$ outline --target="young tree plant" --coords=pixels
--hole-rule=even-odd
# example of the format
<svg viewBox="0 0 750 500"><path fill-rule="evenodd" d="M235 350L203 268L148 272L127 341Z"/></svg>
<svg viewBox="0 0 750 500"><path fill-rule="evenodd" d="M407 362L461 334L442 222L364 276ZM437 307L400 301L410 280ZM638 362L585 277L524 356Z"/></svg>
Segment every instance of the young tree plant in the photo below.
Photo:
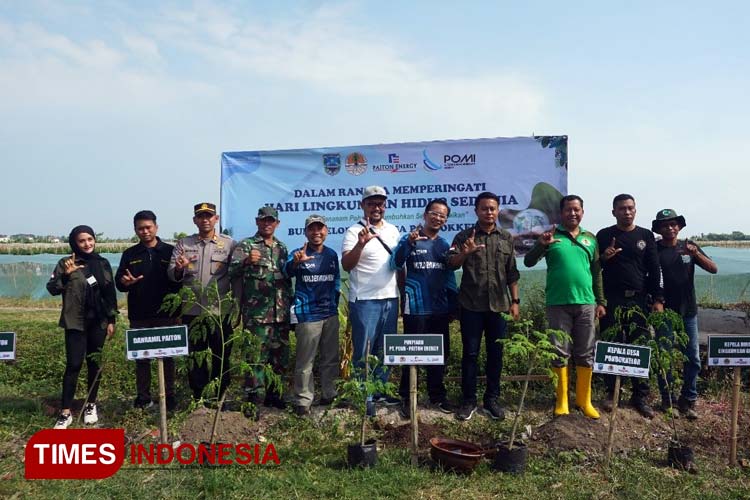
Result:
<svg viewBox="0 0 750 500"><path fill-rule="evenodd" d="M263 374L270 387L278 388L282 387L281 377L273 371L272 367L260 360L260 339L256 338L248 329L238 328L241 322L237 300L230 294L219 294L218 283L215 282L201 290L201 294L207 297L207 305L201 304L193 290L184 286L176 293L165 296L160 310L173 314L177 312L182 315L194 306L199 306L200 314L188 325L190 338L193 342L204 340L216 331L224 339L222 350L233 343L242 346L245 357L241 363L231 368L231 372L236 372L242 375L252 372L255 367L262 366ZM220 363L219 376L209 381L203 391L202 400L215 402L216 407L210 437L211 445L215 442L218 426L218 418L226 399L227 391L221 392L221 378L227 371L224 357L213 357L210 348L200 351L191 352L187 360L188 367L192 368L196 362L199 367L207 362L209 371L213 363ZM228 335L224 327L227 323L234 326L232 335Z"/></svg>
<svg viewBox="0 0 750 500"><path fill-rule="evenodd" d="M360 420L360 445L365 446L365 440L367 416L367 402L368 396L375 394L386 394L392 397L395 393L395 385L390 382L383 382L376 374L381 364L379 360L376 356L370 354L370 342L368 341L366 348L364 367L354 367L354 376L346 380L339 382L339 393L337 400L345 400L349 402L357 412Z"/></svg>
<svg viewBox="0 0 750 500"><path fill-rule="evenodd" d="M615 323L603 333L603 337L609 340L617 341L618 333L624 331L624 325L629 325L628 337L632 338L631 336L640 325L648 325L648 330L634 340L633 344L646 346L651 349L651 364L650 377L655 379L666 388L671 408L675 403L672 399L673 387L680 385L682 381L682 367L685 360L684 352L688 339L681 316L673 310L667 309L661 312L654 311L647 314L642 311L640 307L635 306L627 308L618 307L615 311ZM681 444L675 420L674 408L667 412L673 432L672 440L677 444Z"/></svg>
<svg viewBox="0 0 750 500"><path fill-rule="evenodd" d="M570 341L570 336L563 331L551 329L540 329L536 328L532 319L521 319L517 321L512 321L510 316L504 315L511 329L510 337L499 340L504 346L504 355L518 360L519 364L526 364L527 369L520 399L513 423L508 448L512 450L529 383L529 376L535 371L542 370L554 380L556 376L551 368L551 362L562 359L556 346L552 343L553 337L561 341Z"/></svg>

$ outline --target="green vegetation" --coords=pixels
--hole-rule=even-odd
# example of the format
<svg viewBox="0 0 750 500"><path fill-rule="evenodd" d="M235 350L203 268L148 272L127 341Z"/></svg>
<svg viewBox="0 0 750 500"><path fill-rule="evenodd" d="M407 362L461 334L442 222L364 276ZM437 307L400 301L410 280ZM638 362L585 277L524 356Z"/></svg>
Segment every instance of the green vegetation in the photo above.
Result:
<svg viewBox="0 0 750 500"><path fill-rule="evenodd" d="M750 235L747 235L740 231L734 231L730 233L710 233L706 234L702 233L698 236L693 236L690 238L694 240L709 241L750 241Z"/></svg>
<svg viewBox="0 0 750 500"><path fill-rule="evenodd" d="M174 465L164 469L126 464L114 477L99 481L27 481L23 479L23 446L33 433L52 426L60 395L60 380L64 365L63 331L56 326L59 310L20 309L0 309L1 329L18 332L19 361L0 365L0 497L87 497L108 498L156 497L185 498L241 497L274 498L508 498L613 499L617 498L684 499L747 498L750 493L750 476L746 469L728 469L722 456L698 456L700 473L694 476L663 467L664 452L659 450L636 451L615 458L609 468L583 453L569 452L553 456L531 453L525 476L498 475L490 470L488 462L483 462L471 476L440 472L427 466L411 467L407 445L381 444L377 468L351 471L345 467L345 443L356 440L357 419L351 410L332 410L318 419L300 419L289 411L273 419L246 424L276 448L282 464L190 469ZM105 346L103 376L99 401L103 426L125 428L127 439L151 442L143 434L158 428L158 414L131 408L135 393L133 364L125 359L122 321L114 340ZM463 424L449 417L435 422L446 436L478 442L484 437L510 434L511 421L495 422L478 416ZM178 358L178 396L183 405L169 421L170 433L175 436L189 416L186 376L186 358ZM552 396L548 382L530 382L529 407L552 409ZM453 323L448 376L459 376L461 343L457 323ZM520 398L519 383L503 382L502 397L507 404ZM509 358L503 373L525 373L526 366ZM242 381L239 376L233 379L230 397L240 397ZM449 397L458 398L458 381L449 382ZM85 395L84 375L80 377L78 399ZM38 302L17 302L13 305L37 307ZM540 423L524 416L521 425ZM240 349L235 349L233 362L239 363ZM381 438L384 432L381 424L376 432Z"/></svg>

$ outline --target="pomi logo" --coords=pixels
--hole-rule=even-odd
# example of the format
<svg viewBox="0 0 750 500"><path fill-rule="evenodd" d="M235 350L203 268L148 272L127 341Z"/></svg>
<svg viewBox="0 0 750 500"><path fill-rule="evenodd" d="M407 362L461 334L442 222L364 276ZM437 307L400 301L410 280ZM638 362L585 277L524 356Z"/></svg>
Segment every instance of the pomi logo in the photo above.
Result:
<svg viewBox="0 0 750 500"><path fill-rule="evenodd" d="M429 158L426 149L423 152L423 163L426 170L431 171L435 171L443 169L450 169L462 166L474 166L476 163L476 153L464 154L443 154L441 165Z"/></svg>
<svg viewBox="0 0 750 500"><path fill-rule="evenodd" d="M468 166L475 165L476 161L476 156L473 152L472 154L463 154L465 155L453 154L449 155L447 154L443 156L443 163L446 168L458 166Z"/></svg>

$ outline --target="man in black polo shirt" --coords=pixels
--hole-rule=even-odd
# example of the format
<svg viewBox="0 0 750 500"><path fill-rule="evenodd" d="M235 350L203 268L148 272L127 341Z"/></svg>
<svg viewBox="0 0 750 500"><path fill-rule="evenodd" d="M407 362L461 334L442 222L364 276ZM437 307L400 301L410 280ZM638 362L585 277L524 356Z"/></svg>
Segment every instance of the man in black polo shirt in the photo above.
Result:
<svg viewBox="0 0 750 500"><path fill-rule="evenodd" d="M697 319L697 305L694 281L695 265L714 275L718 272L717 266L703 251L698 245L688 239L681 240L677 237L686 224L685 218L671 209L663 209L658 212L652 223L652 231L661 235L662 239L656 244L664 279L665 306L681 315L689 343L685 346L684 383L677 404L681 414L691 420L698 418L695 407L698 396L696 382L701 369ZM667 391L663 379L658 377L659 387L662 394L662 410L669 410L675 400Z"/></svg>
<svg viewBox="0 0 750 500"><path fill-rule="evenodd" d="M165 295L177 292L181 286L168 279L167 270L174 247L157 237L158 226L156 222L156 215L151 211L145 210L134 214L134 230L140 242L124 251L115 277L116 287L122 292L127 292L128 314L131 328L145 328L169 326L177 324L177 320L170 317L167 313L159 311ZM135 408L149 408L152 404L150 391L151 379L151 368L150 359L138 359L136 363L136 378L137 396L134 402ZM166 405L168 410L174 410L176 406L174 387L175 371L173 358L164 358L164 366L166 391Z"/></svg>
<svg viewBox="0 0 750 500"><path fill-rule="evenodd" d="M605 297L607 301L609 313L600 320L600 328L603 332L614 324L617 307L625 308L639 307L646 316L650 310L662 311L664 302L661 281L661 273L654 236L650 230L635 225L636 205L633 197L628 194L619 194L613 200L613 215L617 221L616 225L602 229L597 234L597 240L601 253ZM632 377L631 405L643 416L651 419L655 414L647 401L649 393L648 381ZM626 323L613 341L628 343L632 343L641 336L650 334L643 318L636 318L630 323ZM607 387L607 395L602 407L607 411L612 411L615 381L613 376L605 376Z"/></svg>

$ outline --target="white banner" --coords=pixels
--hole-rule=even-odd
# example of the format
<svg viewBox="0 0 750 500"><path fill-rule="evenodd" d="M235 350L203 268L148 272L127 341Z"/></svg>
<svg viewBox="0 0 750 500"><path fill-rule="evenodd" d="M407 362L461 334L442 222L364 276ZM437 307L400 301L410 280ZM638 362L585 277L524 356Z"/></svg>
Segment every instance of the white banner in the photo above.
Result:
<svg viewBox="0 0 750 500"><path fill-rule="evenodd" d="M382 185L389 194L385 218L405 234L421 222L424 208L432 198L445 198L451 208L451 214L443 229L443 236L450 241L457 232L475 224L474 199L482 191L491 191L499 196L501 203L500 223L516 237L517 250L522 253L533 244L537 234L559 222L558 200L567 193L567 136L546 136L540 137L463 140L272 151L230 152L222 154L221 219L222 230L237 240L253 235L256 231L255 217L260 206L271 205L279 209L281 222L276 236L293 248L304 243L304 219L313 212L327 217L329 229L328 246L340 252L342 237L347 228L363 217L360 205L362 190L369 185Z"/></svg>

